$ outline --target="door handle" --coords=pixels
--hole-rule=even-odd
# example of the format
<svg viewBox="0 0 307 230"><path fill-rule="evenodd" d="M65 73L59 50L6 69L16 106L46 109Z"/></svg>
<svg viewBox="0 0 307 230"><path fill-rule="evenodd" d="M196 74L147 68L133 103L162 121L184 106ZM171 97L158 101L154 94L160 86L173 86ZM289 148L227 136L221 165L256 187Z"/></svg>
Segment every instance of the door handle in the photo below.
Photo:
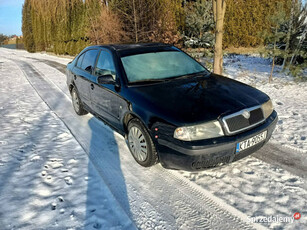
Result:
<svg viewBox="0 0 307 230"><path fill-rule="evenodd" d="M91 84L91 88L93 91L94 88L94 84Z"/></svg>

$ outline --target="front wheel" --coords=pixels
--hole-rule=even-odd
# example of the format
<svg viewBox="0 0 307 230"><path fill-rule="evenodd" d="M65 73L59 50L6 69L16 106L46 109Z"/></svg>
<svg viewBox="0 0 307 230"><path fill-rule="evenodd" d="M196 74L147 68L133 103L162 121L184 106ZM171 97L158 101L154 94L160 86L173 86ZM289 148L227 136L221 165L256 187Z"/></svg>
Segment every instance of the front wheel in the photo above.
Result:
<svg viewBox="0 0 307 230"><path fill-rule="evenodd" d="M73 88L71 92L72 100L73 107L76 113L81 116L82 115L84 115L88 113L83 107L82 103L77 92L75 88Z"/></svg>
<svg viewBox="0 0 307 230"><path fill-rule="evenodd" d="M128 146L134 158L141 166L145 167L149 167L157 163L158 159L156 150L151 138L149 134L145 128L142 124L138 119L134 119L129 122L128 127Z"/></svg>

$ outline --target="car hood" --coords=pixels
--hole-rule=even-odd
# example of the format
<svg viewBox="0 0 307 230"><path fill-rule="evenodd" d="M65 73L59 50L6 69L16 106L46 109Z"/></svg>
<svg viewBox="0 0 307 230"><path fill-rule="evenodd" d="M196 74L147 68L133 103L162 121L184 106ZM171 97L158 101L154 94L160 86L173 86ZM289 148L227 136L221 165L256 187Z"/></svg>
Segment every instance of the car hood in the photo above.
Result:
<svg viewBox="0 0 307 230"><path fill-rule="evenodd" d="M219 118L219 117L233 113L249 107L259 105L267 101L269 98L266 94L252 87L226 77L212 74L205 76L183 79L177 79L156 84L151 84L129 87L129 90L133 96L135 102L134 104L150 111L154 115L175 125L182 125L205 122Z"/></svg>

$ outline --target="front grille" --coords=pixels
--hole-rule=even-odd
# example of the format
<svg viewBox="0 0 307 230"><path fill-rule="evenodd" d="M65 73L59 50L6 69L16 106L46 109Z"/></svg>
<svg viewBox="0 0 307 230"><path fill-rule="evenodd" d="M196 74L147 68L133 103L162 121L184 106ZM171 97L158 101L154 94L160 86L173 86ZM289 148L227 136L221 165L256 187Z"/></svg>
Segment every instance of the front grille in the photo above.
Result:
<svg viewBox="0 0 307 230"><path fill-rule="evenodd" d="M259 107L255 107L240 111L240 112L224 117L223 120L225 126L228 133L231 134L245 130L250 128L260 123L264 120L264 116L261 107L257 106ZM244 111L248 111L250 115L250 117L246 119L243 115Z"/></svg>

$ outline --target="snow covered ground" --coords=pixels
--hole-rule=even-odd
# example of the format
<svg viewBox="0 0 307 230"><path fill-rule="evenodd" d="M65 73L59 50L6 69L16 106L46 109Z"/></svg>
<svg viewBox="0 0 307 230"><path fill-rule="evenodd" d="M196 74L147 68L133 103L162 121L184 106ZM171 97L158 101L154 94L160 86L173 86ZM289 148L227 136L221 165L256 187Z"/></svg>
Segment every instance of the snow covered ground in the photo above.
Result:
<svg viewBox="0 0 307 230"><path fill-rule="evenodd" d="M292 77L282 72L280 66L276 66L274 70L272 83L268 83L271 69L271 60L258 57L239 55L234 56L230 55L224 59L225 63L225 75L253 86L263 91L269 95L273 101L274 107L278 113L279 119L276 129L272 138L272 142L287 146L293 149L297 149L307 154L307 105L306 101L307 95L307 82L295 82Z"/></svg>
<svg viewBox="0 0 307 230"><path fill-rule="evenodd" d="M134 229L134 224L121 207L100 177L89 159L73 136L65 126L37 94L24 76L22 71L12 62L0 56L0 114L1 118L0 127L0 200L1 205L0 218L0 229L64 229L72 227L77 228L88 228L92 227L98 229L102 227L106 229L113 227L114 229L129 228Z"/></svg>
<svg viewBox="0 0 307 230"><path fill-rule="evenodd" d="M277 229L302 229L307 223L307 212L306 208L307 192L306 180L270 163L264 162L251 156L227 166L196 173L166 170L159 165L146 169L139 166L135 163L126 146L124 139L91 115L80 117L76 116L71 107L69 94L65 84L65 75L57 69L41 61L45 60L65 64L71 60L43 54L30 54L25 51L1 49L0 54L0 161L0 229L111 229L209 229L213 228L226 229L256 228L267 227ZM289 152L298 150L302 153L307 150L306 138L307 128L306 115L307 105L303 102L306 97L306 83L295 83L291 78L279 73L277 67L273 84L266 84L270 68L269 61L255 57L238 56L225 59L226 74L238 80L248 83L264 91L273 99L280 121L271 142L276 145L291 146ZM289 218L290 223L272 221L256 224L250 223L250 217L258 218L273 217ZM302 216L299 220L292 219L294 212L300 212Z"/></svg>

